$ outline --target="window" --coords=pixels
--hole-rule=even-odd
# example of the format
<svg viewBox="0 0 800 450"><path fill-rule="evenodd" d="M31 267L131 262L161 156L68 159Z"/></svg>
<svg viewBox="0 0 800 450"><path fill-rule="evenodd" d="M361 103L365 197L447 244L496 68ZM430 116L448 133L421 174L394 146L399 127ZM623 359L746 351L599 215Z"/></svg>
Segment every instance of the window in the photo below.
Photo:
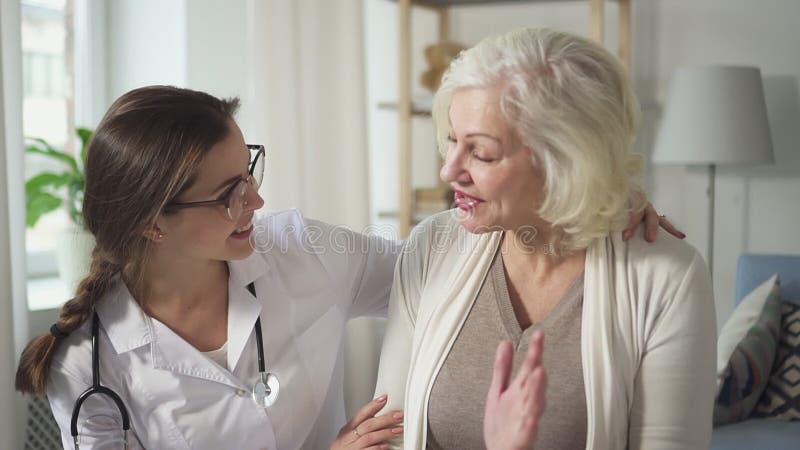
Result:
<svg viewBox="0 0 800 450"><path fill-rule="evenodd" d="M75 117L73 57L74 53L72 12L74 0L21 0L21 34L23 69L23 130L25 137L37 137L45 139L55 147L74 154L76 146L74 135ZM26 231L26 248L28 255L28 277L56 275L55 250L60 232L70 226L67 211L59 210L42 216L35 227ZM44 170L62 171L63 167L57 162L41 156L25 154L25 178L28 179Z"/></svg>

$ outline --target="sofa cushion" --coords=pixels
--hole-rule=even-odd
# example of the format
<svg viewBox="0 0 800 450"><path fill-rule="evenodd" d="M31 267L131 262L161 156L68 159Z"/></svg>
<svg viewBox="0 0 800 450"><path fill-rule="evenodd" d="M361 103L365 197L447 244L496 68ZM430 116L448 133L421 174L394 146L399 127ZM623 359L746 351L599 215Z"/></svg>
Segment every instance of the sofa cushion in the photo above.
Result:
<svg viewBox="0 0 800 450"><path fill-rule="evenodd" d="M758 449L781 450L797 450L800 439L800 423L794 422L787 422L770 419L750 419L745 421L716 428L712 435L710 450L751 450Z"/></svg>
<svg viewBox="0 0 800 450"><path fill-rule="evenodd" d="M779 344L775 362L766 388L752 415L756 417L771 417L779 420L800 421L800 305L794 303L786 302L782 304L782 323Z"/></svg>
<svg viewBox="0 0 800 450"><path fill-rule="evenodd" d="M714 425L717 426L745 420L754 409L766 387L773 364L778 343L781 320L780 295L777 276L774 275L744 298L720 332L718 343L718 360L717 364L718 388L714 411Z"/></svg>

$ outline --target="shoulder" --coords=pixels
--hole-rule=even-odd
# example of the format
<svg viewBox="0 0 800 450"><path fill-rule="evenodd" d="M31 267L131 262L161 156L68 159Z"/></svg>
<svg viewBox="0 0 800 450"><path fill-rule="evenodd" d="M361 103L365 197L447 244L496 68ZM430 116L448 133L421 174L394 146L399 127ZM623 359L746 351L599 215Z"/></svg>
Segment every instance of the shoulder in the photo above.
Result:
<svg viewBox="0 0 800 450"><path fill-rule="evenodd" d="M70 379L86 383L87 385L91 384L92 375L91 371L92 363L92 349L91 340L90 321L87 321L59 343L54 353L50 368L49 379Z"/></svg>
<svg viewBox="0 0 800 450"><path fill-rule="evenodd" d="M592 258L587 258L587 276L598 277L597 282L614 290L618 299L626 298L619 305L628 305L640 311L642 317L660 322L671 314L678 314L679 322L686 322L688 315L710 321L714 319L714 299L709 272L703 258L693 246L660 230L655 242L648 243L638 234L625 243L617 233L604 239L592 251ZM673 326L682 326L678 322Z"/></svg>
<svg viewBox="0 0 800 450"><path fill-rule="evenodd" d="M478 269L480 263L493 258L501 232L488 230L478 233L474 233L464 228L458 220L458 210L448 210L428 217L413 229L403 248L398 267L400 281L413 283L420 287L428 285L428 281L440 283L445 282L454 272L462 272L464 268Z"/></svg>
<svg viewBox="0 0 800 450"><path fill-rule="evenodd" d="M437 213L426 218L413 228L405 244L403 254L412 255L416 258L441 259L454 256L454 250L466 250L474 247L481 238L481 234L473 234L466 230L460 223L457 216L457 210L453 209Z"/></svg>
<svg viewBox="0 0 800 450"><path fill-rule="evenodd" d="M343 239L356 233L344 225L335 225L306 217L299 208L275 211L257 211L254 220L254 231L251 240L257 248L268 251L273 249L288 250L298 250L314 253L323 253L328 249L334 246Z"/></svg>
<svg viewBox="0 0 800 450"><path fill-rule="evenodd" d="M651 243L646 241L638 234L627 241L622 241L620 233L614 233L612 237L607 238L613 248L614 261L618 264L622 264L638 276L636 278L651 280L656 283L678 283L688 275L697 272L707 272L706 264L696 248L684 240L679 239L664 231L659 230L656 240Z"/></svg>
<svg viewBox="0 0 800 450"><path fill-rule="evenodd" d="M299 209L276 210L262 210L256 211L253 221L254 226L253 237L256 244L261 245L265 245L279 240L283 237L294 237L301 233L307 224L307 220Z"/></svg>

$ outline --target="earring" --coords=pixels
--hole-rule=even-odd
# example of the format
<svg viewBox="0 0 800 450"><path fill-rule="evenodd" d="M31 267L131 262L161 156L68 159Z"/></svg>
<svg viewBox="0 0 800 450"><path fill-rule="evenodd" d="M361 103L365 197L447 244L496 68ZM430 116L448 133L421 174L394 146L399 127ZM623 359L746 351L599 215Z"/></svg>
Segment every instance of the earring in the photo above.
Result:
<svg viewBox="0 0 800 450"><path fill-rule="evenodd" d="M162 232L160 230L157 234L157 239L162 240L164 236Z"/></svg>

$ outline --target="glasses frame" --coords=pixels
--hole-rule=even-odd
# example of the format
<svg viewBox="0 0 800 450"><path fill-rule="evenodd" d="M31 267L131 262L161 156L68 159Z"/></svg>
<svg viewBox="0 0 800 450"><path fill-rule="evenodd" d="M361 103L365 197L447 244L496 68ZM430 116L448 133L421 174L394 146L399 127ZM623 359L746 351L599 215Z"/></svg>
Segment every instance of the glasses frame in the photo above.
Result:
<svg viewBox="0 0 800 450"><path fill-rule="evenodd" d="M248 177L240 179L232 184L220 197L214 200L189 202L176 202L167 204L164 209L167 213L183 209L197 207L204 207L220 205L225 206L228 212L228 216L232 219L230 211L230 206L231 192L234 191L241 182L247 182L248 179L253 177L253 173L260 158L265 158L265 146L257 144L245 144L250 152L256 151L255 157L249 162ZM259 187L263 179L263 170L259 180L254 180Z"/></svg>

